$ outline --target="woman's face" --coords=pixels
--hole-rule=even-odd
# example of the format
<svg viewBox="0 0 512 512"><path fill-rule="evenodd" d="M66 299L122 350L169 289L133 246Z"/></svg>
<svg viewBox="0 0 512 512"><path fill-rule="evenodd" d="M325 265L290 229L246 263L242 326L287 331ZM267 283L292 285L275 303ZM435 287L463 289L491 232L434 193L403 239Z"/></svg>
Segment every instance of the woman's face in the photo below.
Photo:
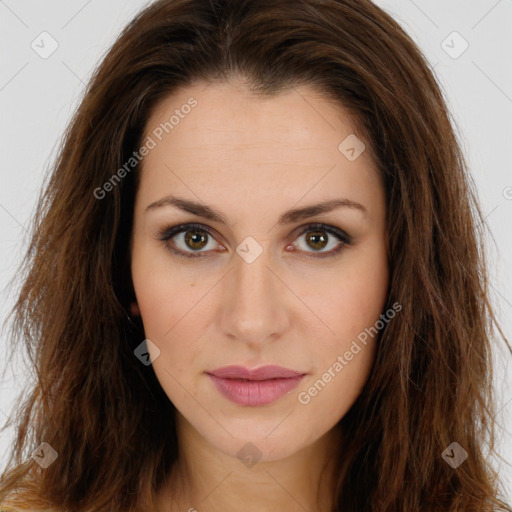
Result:
<svg viewBox="0 0 512 512"><path fill-rule="evenodd" d="M303 86L270 98L256 98L240 86L224 83L199 83L181 90L161 102L148 121L145 134L147 149L135 204L132 246L132 278L155 373L165 393L177 408L181 431L192 432L220 451L235 457L246 443L252 443L263 460L278 460L315 443L334 427L358 397L371 369L378 336L367 335L384 311L388 285L387 242L384 189L376 170L343 111L321 97L314 89ZM282 371L259 376L263 381L231 379L240 375L235 372L215 377L210 373L232 364L251 369L273 364L299 373L297 378L286 377ZM336 207L323 209L315 205L336 203ZM185 224L183 231L169 229ZM270 382L268 376L282 377Z"/></svg>

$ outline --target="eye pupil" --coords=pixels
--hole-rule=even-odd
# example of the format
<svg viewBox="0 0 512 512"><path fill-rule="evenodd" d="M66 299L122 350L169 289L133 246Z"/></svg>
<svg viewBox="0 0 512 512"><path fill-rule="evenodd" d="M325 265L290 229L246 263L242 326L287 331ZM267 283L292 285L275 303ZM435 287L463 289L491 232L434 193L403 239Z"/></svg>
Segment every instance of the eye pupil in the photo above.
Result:
<svg viewBox="0 0 512 512"><path fill-rule="evenodd" d="M323 232L321 231L314 231L309 233L306 237L308 244L312 240L314 245L312 247L316 249L323 249L327 243L327 238ZM317 245L320 244L320 246Z"/></svg>
<svg viewBox="0 0 512 512"><path fill-rule="evenodd" d="M190 230L186 232L185 236L185 240L188 246L192 249L202 249L207 242L207 233L196 229L194 230ZM195 245L199 243L199 246ZM204 243L204 245L200 244Z"/></svg>

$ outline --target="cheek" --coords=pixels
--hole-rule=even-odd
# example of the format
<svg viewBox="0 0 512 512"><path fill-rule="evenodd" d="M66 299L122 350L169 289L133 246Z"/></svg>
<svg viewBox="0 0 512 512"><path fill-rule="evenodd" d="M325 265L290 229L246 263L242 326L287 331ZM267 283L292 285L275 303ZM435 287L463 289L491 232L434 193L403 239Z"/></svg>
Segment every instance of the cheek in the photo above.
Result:
<svg viewBox="0 0 512 512"><path fill-rule="evenodd" d="M376 244L373 247L369 245L362 251L347 252L346 258L329 275L325 275L321 281L316 280L317 286L310 287L309 291L304 290L308 303L329 328L324 337L329 347L341 349L366 328L374 325L384 311L388 292L388 267L386 253L382 244Z"/></svg>
<svg viewBox="0 0 512 512"><path fill-rule="evenodd" d="M172 391L176 386L176 381L187 380L185 369L192 367L197 354L200 350L199 343L205 327L200 320L205 317L207 304L204 298L205 290L202 282L200 287L197 280L202 278L186 272L174 265L164 251L157 251L135 245L132 256L132 279L146 337L154 343L158 349L158 357L151 356L154 370L163 387L172 395Z"/></svg>
<svg viewBox="0 0 512 512"><path fill-rule="evenodd" d="M154 266L139 267L135 264L133 275L134 286L146 337L155 345L149 345L149 350L152 366L159 383L171 402L175 404L182 404L187 398L184 388L189 389L187 368L191 368L197 352L196 341L200 336L201 330L195 331L195 324L189 322L194 311L188 303L190 298L175 292L181 285L178 278L173 278L167 273L163 274Z"/></svg>
<svg viewBox="0 0 512 512"><path fill-rule="evenodd" d="M174 327L200 297L195 298L196 292L189 278L174 265L164 250L156 250L143 243L136 242L133 249L131 271L135 293L147 337L162 340L173 333Z"/></svg>
<svg viewBox="0 0 512 512"><path fill-rule="evenodd" d="M338 317L331 317L331 325L337 336L325 336L316 345L315 350L310 353L312 361L314 361L312 374L305 380L297 391L296 398L301 414L308 423L311 432L327 431L345 416L359 396L368 379L375 357L377 337L368 336L364 330L373 325L382 311L376 306L374 318L369 314L368 303L362 295L360 300L344 301L344 295L341 295L337 303Z"/></svg>
<svg viewBox="0 0 512 512"><path fill-rule="evenodd" d="M308 303L330 329L323 329L325 334L316 341L314 355L314 373L301 390L306 392L303 403L310 399L320 407L331 407L334 415L344 413L358 396L367 379L373 363L379 335L382 324L379 320L385 309L388 289L388 267L384 249L379 244L373 252L366 249L365 254L353 253L333 275L331 280L323 280L324 287L313 294L309 293Z"/></svg>

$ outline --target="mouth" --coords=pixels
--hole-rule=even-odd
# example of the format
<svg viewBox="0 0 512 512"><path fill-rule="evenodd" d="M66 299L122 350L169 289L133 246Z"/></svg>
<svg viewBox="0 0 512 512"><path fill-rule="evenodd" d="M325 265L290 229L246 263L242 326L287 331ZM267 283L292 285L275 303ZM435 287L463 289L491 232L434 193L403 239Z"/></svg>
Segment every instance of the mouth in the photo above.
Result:
<svg viewBox="0 0 512 512"><path fill-rule="evenodd" d="M294 389L307 373L300 372L277 366L264 366L252 370L241 366L228 366L206 373L222 395L236 404L246 406L261 406L274 402Z"/></svg>

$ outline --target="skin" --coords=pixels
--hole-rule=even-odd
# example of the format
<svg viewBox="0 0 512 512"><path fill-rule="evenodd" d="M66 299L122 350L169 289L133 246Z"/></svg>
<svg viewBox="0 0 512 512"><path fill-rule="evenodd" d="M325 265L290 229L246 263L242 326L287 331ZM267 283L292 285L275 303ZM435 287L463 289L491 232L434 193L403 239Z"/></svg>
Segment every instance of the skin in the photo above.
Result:
<svg viewBox="0 0 512 512"><path fill-rule="evenodd" d="M338 144L354 131L347 113L309 86L300 86L268 99L251 95L240 81L191 84L163 100L153 112L146 126L146 137L193 96L199 103L143 158L141 179L134 207L131 271L138 307L147 336L160 352L149 347L154 370L164 391L177 409L177 429L180 448L179 463L158 496L159 510L244 511L329 511L333 455L339 434L337 424L360 394L373 364L378 337L369 339L367 345L307 404L299 403L298 394L312 386L350 347L353 340L367 327L373 326L385 309L389 273L388 269L385 194L381 179L366 151L351 162L338 149ZM205 372L234 363L252 368L271 363L308 373L298 387L274 402L263 406L239 406L221 395ZM343 207L286 225L277 225L277 220L285 211L343 197L365 206L366 214L355 208ZM170 205L145 209L168 194L209 205L228 218L227 226L184 211ZM183 233L166 242L157 238L160 230L183 223L195 222L212 231L203 244L187 245ZM331 257L318 256L341 245L333 234L320 233L330 241L323 245L311 238L314 228L301 235L301 229L316 221L339 228L351 236L353 242ZM251 264L238 255L235 249L250 235L264 250ZM249 468L236 455L248 441L257 447L262 458ZM168 249L173 243L179 249L208 256L195 258L178 257Z"/></svg>

